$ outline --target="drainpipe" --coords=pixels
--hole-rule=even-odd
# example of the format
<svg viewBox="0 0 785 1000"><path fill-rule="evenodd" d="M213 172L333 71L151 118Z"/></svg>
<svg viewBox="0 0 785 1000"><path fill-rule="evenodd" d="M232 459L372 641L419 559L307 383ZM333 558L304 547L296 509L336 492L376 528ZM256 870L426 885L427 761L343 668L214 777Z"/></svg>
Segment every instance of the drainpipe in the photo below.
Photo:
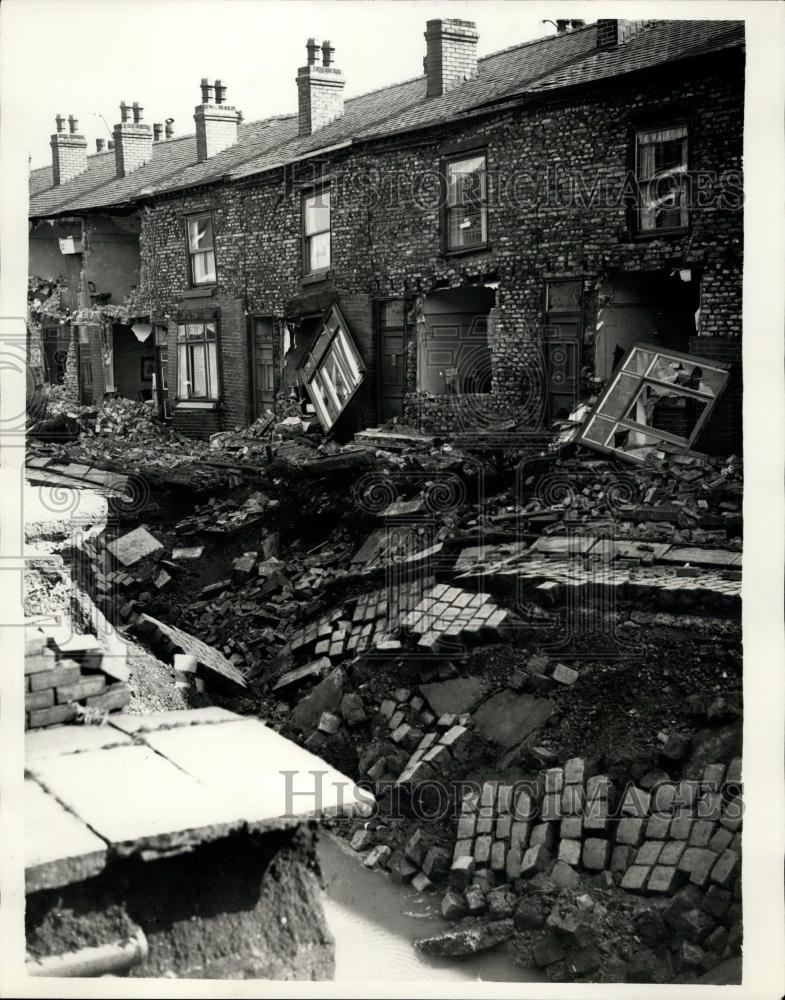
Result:
<svg viewBox="0 0 785 1000"><path fill-rule="evenodd" d="M145 933L138 927L134 935L121 941L94 947L87 947L68 953L43 957L37 960L26 962L25 971L28 976L43 977L93 977L123 974L146 959L148 952L148 946Z"/></svg>

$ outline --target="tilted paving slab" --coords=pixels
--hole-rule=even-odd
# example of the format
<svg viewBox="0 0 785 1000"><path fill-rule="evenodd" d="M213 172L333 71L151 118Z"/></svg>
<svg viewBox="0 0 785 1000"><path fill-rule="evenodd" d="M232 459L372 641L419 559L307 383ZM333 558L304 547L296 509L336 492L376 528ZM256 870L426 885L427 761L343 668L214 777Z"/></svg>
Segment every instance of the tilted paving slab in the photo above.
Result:
<svg viewBox="0 0 785 1000"><path fill-rule="evenodd" d="M515 746L542 726L554 710L556 705L551 701L528 694L518 694L509 689L505 689L496 693L479 707L473 715L476 733L483 738L505 749Z"/></svg>
<svg viewBox="0 0 785 1000"><path fill-rule="evenodd" d="M319 758L282 737L259 721L251 719L236 723L173 729L143 735L145 742L211 791L227 796L236 803L246 821L256 829L274 828L323 815L355 814L358 799L371 806L374 798L358 789L352 781Z"/></svg>
<svg viewBox="0 0 785 1000"><path fill-rule="evenodd" d="M44 758L93 750L104 749L115 746L132 744L131 737L119 727L103 724L99 725L59 726L37 730L28 730L25 734L25 759L26 765L30 762Z"/></svg>
<svg viewBox="0 0 785 1000"><path fill-rule="evenodd" d="M104 868L107 855L107 845L79 819L67 810L34 780L28 778L24 783L24 836L26 893L57 888L95 876Z"/></svg>
<svg viewBox="0 0 785 1000"><path fill-rule="evenodd" d="M148 556L163 550L163 545L144 526L140 526L130 532L107 544L106 548L123 566L128 567L134 565L142 559Z"/></svg>
<svg viewBox="0 0 785 1000"><path fill-rule="evenodd" d="M187 849L199 843L224 837L243 825L242 810L218 788L206 795L203 785L147 746L118 747L50 757L30 762L28 770L39 783L111 845L119 855ZM234 724L223 727L229 732Z"/></svg>
<svg viewBox="0 0 785 1000"><path fill-rule="evenodd" d="M242 716L217 706L208 706L187 710L175 710L152 713L145 715L119 715L108 719L109 725L129 735L178 727L237 721L242 721Z"/></svg>

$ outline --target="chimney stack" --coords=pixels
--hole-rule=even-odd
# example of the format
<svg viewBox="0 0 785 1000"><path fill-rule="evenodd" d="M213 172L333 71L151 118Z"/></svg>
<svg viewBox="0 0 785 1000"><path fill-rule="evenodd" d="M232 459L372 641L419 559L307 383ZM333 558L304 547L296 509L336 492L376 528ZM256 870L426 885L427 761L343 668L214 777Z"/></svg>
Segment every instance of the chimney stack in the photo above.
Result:
<svg viewBox="0 0 785 1000"><path fill-rule="evenodd" d="M598 19L597 24L596 48L600 50L612 49L629 41L652 23L652 19L644 20Z"/></svg>
<svg viewBox="0 0 785 1000"><path fill-rule="evenodd" d="M477 53L478 33L474 22L456 19L433 19L426 22L426 55L424 61L424 70L427 80L427 98L443 95L464 82L477 76Z"/></svg>
<svg viewBox="0 0 785 1000"><path fill-rule="evenodd" d="M200 163L238 142L238 128L240 116L236 108L224 103L226 99L226 87L219 78L211 85L206 78L203 78L200 85L201 89L202 103L195 107L194 118L196 127L197 157ZM170 122L167 122L167 138L171 137Z"/></svg>
<svg viewBox="0 0 785 1000"><path fill-rule="evenodd" d="M120 105L121 122L115 125L113 133L116 170L117 178L125 177L149 161L153 157L151 127L142 123L143 108L136 102L130 107L123 100Z"/></svg>
<svg viewBox="0 0 785 1000"><path fill-rule="evenodd" d="M50 141L52 152L53 184L57 186L68 182L87 170L87 142L83 135L77 134L78 122L71 114L68 119L69 133L64 132L65 119L59 113L56 117L56 133L52 134Z"/></svg>
<svg viewBox="0 0 785 1000"><path fill-rule="evenodd" d="M306 45L307 55L307 65L299 68L296 80L298 89L299 135L308 135L322 128L343 115L344 111L343 90L345 83L342 71L333 65L334 49L327 39L319 46L314 39L309 38ZM322 64L317 66L317 53L321 48Z"/></svg>
<svg viewBox="0 0 785 1000"><path fill-rule="evenodd" d="M153 142L155 143L160 142L162 137L163 131L163 123L153 123Z"/></svg>

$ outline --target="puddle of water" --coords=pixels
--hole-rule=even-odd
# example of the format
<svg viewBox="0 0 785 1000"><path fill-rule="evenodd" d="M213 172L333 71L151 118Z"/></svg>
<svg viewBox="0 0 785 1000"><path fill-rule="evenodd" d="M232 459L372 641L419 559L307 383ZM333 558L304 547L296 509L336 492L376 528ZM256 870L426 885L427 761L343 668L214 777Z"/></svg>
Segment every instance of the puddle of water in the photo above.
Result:
<svg viewBox="0 0 785 1000"><path fill-rule="evenodd" d="M514 965L509 945L465 958L443 959L428 956L414 949L412 942L417 938L441 932L450 926L439 913L440 895L422 896L409 887L398 886L382 873L364 868L358 855L343 842L325 833L321 838L319 852L326 887L325 914L336 941L336 981L357 980L413 980L534 982L543 980L538 972Z"/></svg>

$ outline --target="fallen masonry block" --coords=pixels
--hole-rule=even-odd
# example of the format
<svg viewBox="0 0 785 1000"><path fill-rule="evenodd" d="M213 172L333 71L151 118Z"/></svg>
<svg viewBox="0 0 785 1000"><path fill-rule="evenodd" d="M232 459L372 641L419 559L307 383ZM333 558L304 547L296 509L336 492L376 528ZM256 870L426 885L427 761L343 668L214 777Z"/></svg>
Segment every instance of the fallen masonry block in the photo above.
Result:
<svg viewBox="0 0 785 1000"><path fill-rule="evenodd" d="M579 672L561 663L554 668L552 676L554 681L567 686L573 685L579 679Z"/></svg>
<svg viewBox="0 0 785 1000"><path fill-rule="evenodd" d="M413 877L412 884L413 888L420 893L433 891L435 887L433 883L424 872L419 872Z"/></svg>
<svg viewBox="0 0 785 1000"><path fill-rule="evenodd" d="M407 884L412 881L417 872L417 868L407 859L401 851L394 851L388 860L387 865L391 880L399 884Z"/></svg>
<svg viewBox="0 0 785 1000"><path fill-rule="evenodd" d="M548 867L553 857L544 844L534 846L530 846L523 856L521 863L521 871L520 873L522 878L530 878L538 872L544 871Z"/></svg>
<svg viewBox="0 0 785 1000"><path fill-rule="evenodd" d="M464 855L457 857L453 862L449 874L449 887L459 890L464 890L471 882L475 869L475 861L473 857L469 855Z"/></svg>
<svg viewBox="0 0 785 1000"><path fill-rule="evenodd" d="M332 713L327 712L323 712L319 720L317 729L327 735L334 735L340 729L340 719Z"/></svg>
<svg viewBox="0 0 785 1000"><path fill-rule="evenodd" d="M132 531L107 544L106 548L122 565L128 567L133 565L145 558L163 550L164 546L150 534L144 526L140 526Z"/></svg>
<svg viewBox="0 0 785 1000"><path fill-rule="evenodd" d="M653 867L646 886L649 892L655 893L672 895L679 887L683 881L683 876L675 866L667 866L662 864L658 864Z"/></svg>
<svg viewBox="0 0 785 1000"><path fill-rule="evenodd" d="M725 916L732 902L732 893L719 887L713 883L706 892L701 905L705 911L714 917L715 919L720 920Z"/></svg>
<svg viewBox="0 0 785 1000"><path fill-rule="evenodd" d="M409 838L404 847L404 854L406 858L419 867L421 867L425 853L422 831L418 828L414 832Z"/></svg>
<svg viewBox="0 0 785 1000"><path fill-rule="evenodd" d="M372 848L363 860L363 865L368 868L372 869L384 864L390 856L392 852L390 847L386 845L380 844Z"/></svg>
<svg viewBox="0 0 785 1000"><path fill-rule="evenodd" d="M468 914L468 905L464 895L449 889L442 899L441 910L442 916L446 919L452 921L456 921L461 919Z"/></svg>
<svg viewBox="0 0 785 1000"><path fill-rule="evenodd" d="M363 701L359 694L352 692L348 692L343 698L341 702L340 711L347 725L353 728L363 724L367 719Z"/></svg>
<svg viewBox="0 0 785 1000"><path fill-rule="evenodd" d="M642 891L644 888L650 874L651 868L646 866L632 865L625 873L620 884L621 888L632 891Z"/></svg>
<svg viewBox="0 0 785 1000"><path fill-rule="evenodd" d="M619 844L624 844L636 847L642 842L644 833L645 821L640 818L625 817L619 821L616 834L616 842Z"/></svg>
<svg viewBox="0 0 785 1000"><path fill-rule="evenodd" d="M371 847L373 838L370 830L366 828L362 828L355 831L350 841L350 845L354 851L360 852Z"/></svg>
<svg viewBox="0 0 785 1000"><path fill-rule="evenodd" d="M532 956L537 967L544 968L560 961L565 957L565 950L558 938L554 935L550 934L536 943L532 950Z"/></svg>
<svg viewBox="0 0 785 1000"><path fill-rule="evenodd" d="M478 916L482 914L486 911L486 903L485 896L479 887L475 885L471 885L466 889L464 894L468 910L469 916Z"/></svg>
<svg viewBox="0 0 785 1000"><path fill-rule="evenodd" d="M587 838L583 844L583 854L582 859L583 867L595 871L599 871L607 868L610 860L611 845L609 841L601 838Z"/></svg>
<svg viewBox="0 0 785 1000"><path fill-rule="evenodd" d="M437 847L431 847L427 852L423 861L422 869L428 877L434 880L447 874L451 865L451 858L449 852L443 848Z"/></svg>

